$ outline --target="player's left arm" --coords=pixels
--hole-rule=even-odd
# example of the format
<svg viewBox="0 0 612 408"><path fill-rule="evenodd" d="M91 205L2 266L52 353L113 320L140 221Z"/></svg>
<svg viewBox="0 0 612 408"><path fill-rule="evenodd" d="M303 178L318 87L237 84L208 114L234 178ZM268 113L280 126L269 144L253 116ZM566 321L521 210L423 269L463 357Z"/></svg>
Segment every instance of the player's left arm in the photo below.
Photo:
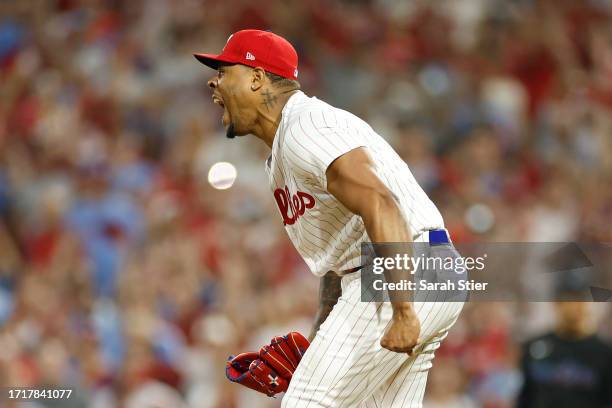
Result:
<svg viewBox="0 0 612 408"><path fill-rule="evenodd" d="M379 178L375 171L374 163L365 148L361 147L352 150L339 157L330 164L326 170L327 190L352 212L362 217L367 232L371 240L375 243L412 243L412 235L407 221L401 210L396 197ZM398 352L411 352L418 342L420 331L420 323L414 309L412 302L397 298L395 294L389 293L393 309L393 317L390 325L381 340L381 344L384 348ZM385 277L388 282L396 282L401 278L392 272L385 272Z"/></svg>
<svg viewBox="0 0 612 408"><path fill-rule="evenodd" d="M325 321L340 297L342 292L341 285L341 277L337 275L334 271L330 271L320 278L319 299L319 306L313 327L309 336L308 341L312 342L322 323Z"/></svg>

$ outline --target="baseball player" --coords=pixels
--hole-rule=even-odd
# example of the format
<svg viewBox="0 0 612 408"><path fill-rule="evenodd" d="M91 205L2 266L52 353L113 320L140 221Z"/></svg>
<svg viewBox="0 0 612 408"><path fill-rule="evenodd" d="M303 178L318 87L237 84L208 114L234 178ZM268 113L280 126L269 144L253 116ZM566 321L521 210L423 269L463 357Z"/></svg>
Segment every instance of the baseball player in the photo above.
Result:
<svg viewBox="0 0 612 408"><path fill-rule="evenodd" d="M392 297L390 302L363 302L360 289L361 243L421 242L451 256L456 256L439 212L415 180L406 164L385 140L361 119L302 92L298 80L298 58L295 49L283 38L268 31L244 30L232 34L220 54L194 54L199 61L218 72L209 82L213 101L223 108L223 121L228 138L252 134L271 147L271 154L265 164L272 192L288 235L312 272L321 279L320 308L310 337L311 343L294 372L282 401L282 407L421 407L427 376L435 351L457 318L463 302L408 301ZM394 279L391 273L386 279Z"/></svg>

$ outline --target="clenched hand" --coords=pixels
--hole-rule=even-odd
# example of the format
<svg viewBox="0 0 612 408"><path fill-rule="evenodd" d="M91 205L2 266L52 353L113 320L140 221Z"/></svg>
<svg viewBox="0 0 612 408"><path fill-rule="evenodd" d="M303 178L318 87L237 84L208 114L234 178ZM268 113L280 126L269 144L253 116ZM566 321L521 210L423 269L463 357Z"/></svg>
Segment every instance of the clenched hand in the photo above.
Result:
<svg viewBox="0 0 612 408"><path fill-rule="evenodd" d="M403 353L407 353L411 355L414 349L419 342L420 328L420 323L418 317L413 311L409 313L405 314L394 313L393 317L390 324L387 328L381 340L381 346L386 349L394 352Z"/></svg>

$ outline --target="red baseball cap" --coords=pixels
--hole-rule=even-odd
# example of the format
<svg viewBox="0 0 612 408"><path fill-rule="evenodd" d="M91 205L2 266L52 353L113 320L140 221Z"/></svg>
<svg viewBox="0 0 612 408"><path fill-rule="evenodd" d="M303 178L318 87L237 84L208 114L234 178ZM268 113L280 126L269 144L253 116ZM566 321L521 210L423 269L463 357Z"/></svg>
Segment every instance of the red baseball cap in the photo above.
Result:
<svg viewBox="0 0 612 408"><path fill-rule="evenodd" d="M202 63L217 70L220 62L241 64L252 67L260 67L269 72L290 79L297 80L298 74L298 59L296 51L286 39L271 32L251 29L236 32L229 37L221 53L217 55L211 54L194 54L195 58Z"/></svg>

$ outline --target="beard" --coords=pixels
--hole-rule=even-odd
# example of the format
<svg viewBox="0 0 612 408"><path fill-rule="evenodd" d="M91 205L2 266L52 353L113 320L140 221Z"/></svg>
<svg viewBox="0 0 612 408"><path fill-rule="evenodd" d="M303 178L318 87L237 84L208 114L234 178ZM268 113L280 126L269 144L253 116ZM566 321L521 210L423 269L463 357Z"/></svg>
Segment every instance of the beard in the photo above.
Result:
<svg viewBox="0 0 612 408"><path fill-rule="evenodd" d="M228 127L226 132L226 136L227 138L232 139L236 137L236 136L233 123L230 123Z"/></svg>

